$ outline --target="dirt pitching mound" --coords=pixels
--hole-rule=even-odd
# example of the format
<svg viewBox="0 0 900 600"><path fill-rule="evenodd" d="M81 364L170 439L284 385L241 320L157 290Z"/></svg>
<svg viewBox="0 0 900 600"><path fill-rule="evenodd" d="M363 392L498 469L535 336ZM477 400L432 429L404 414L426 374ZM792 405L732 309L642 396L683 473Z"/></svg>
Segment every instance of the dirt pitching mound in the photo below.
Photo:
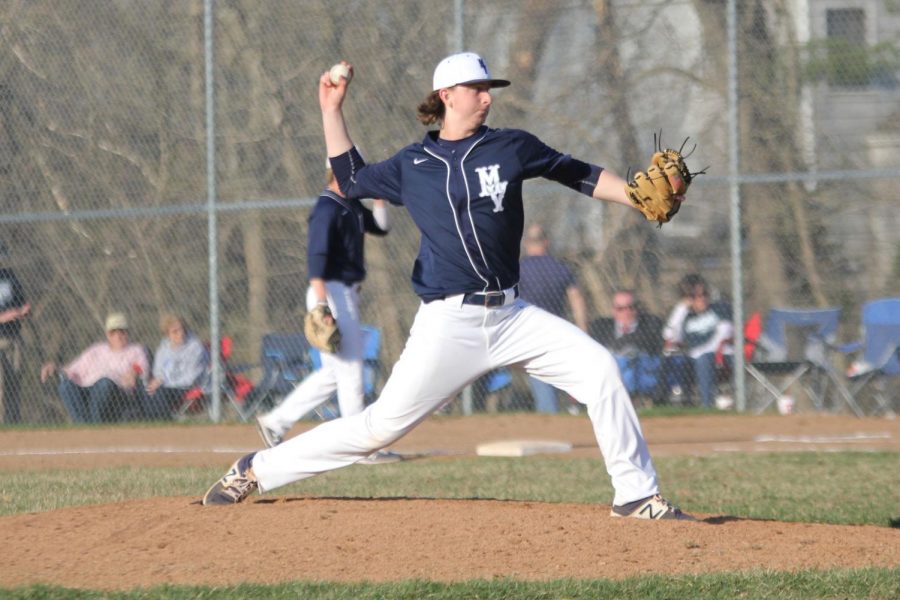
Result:
<svg viewBox="0 0 900 600"><path fill-rule="evenodd" d="M226 585L247 582L272 583L296 580L381 581L415 578L445 581L503 577L527 580L563 578L620 578L647 573L676 574L765 569L784 571L813 568L895 566L900 562L896 529L774 522L705 515L700 523L654 522L610 518L607 506L482 500L258 498L236 507L201 507L195 498L176 497L141 500L3 518L0 536L6 562L0 580L4 586L45 583L84 588L121 589L162 584Z"/></svg>
<svg viewBox="0 0 900 600"><path fill-rule="evenodd" d="M609 518L609 506L510 501L397 498L370 499L289 497L267 494L237 506L201 507L198 497L165 497L0 517L0 542L4 557L0 587L45 583L82 588L120 590L164 584L230 585L245 582L273 583L297 580L382 581L415 578L450 581L498 577L531 580L565 578L620 578L647 573L679 574L760 569L787 570L900 565L900 533L895 529L750 520L723 515L699 515L701 523L653 522ZM0 471L98 467L126 464L227 466L235 457L260 445L251 425L0 432ZM828 417L743 417L721 416L646 419L642 425L654 456L721 452L844 449L898 451L898 421ZM538 415L499 415L429 420L393 447L400 452L448 455L473 455L476 445L489 440L530 438L565 440L574 446L573 455L598 455L589 422L584 418Z"/></svg>

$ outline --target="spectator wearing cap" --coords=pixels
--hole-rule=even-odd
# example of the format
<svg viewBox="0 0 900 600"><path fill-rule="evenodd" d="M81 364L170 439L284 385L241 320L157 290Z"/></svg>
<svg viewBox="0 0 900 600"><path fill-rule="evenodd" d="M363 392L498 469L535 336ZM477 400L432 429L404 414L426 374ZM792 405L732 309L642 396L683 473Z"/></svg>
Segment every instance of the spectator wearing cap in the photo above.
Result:
<svg viewBox="0 0 900 600"><path fill-rule="evenodd" d="M21 421L20 406L20 383L23 346L20 332L22 320L29 314L30 306L26 300L23 288L15 274L9 266L9 253L6 245L0 241L0 407L0 420L5 423L17 423Z"/></svg>
<svg viewBox="0 0 900 600"><path fill-rule="evenodd" d="M126 408L134 405L140 376L149 373L149 363L145 349L141 345L130 342L128 319L123 313L109 313L105 323L106 341L91 345L68 365L60 370L53 361L42 366L40 379L45 382L55 373L60 372L59 394L73 422L78 423L95 423L120 420L126 413Z"/></svg>

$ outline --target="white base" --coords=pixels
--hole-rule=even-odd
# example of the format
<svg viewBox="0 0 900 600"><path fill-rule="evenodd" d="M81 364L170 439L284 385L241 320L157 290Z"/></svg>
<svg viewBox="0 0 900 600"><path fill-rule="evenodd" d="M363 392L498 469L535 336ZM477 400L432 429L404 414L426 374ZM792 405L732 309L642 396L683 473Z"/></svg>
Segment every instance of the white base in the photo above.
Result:
<svg viewBox="0 0 900 600"><path fill-rule="evenodd" d="M568 442L544 440L503 440L481 444L476 447L476 454L480 456L511 457L522 457L536 454L553 453L564 453L572 450L572 444Z"/></svg>

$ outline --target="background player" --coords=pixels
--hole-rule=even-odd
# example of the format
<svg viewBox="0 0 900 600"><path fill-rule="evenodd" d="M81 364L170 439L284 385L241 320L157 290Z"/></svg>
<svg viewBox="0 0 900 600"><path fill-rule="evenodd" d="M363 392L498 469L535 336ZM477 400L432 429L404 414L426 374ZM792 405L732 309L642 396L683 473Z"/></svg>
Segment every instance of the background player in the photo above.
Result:
<svg viewBox="0 0 900 600"><path fill-rule="evenodd" d="M368 209L357 199L347 199L341 192L330 166L326 160L326 189L320 194L308 220L308 240L307 263L309 282L307 301L308 311L318 304L326 304L330 309L340 331L342 339L338 353L321 352L322 366L307 377L274 410L257 418L257 428L266 446L271 447L281 443L283 436L299 419L325 402L336 392L341 416L349 416L361 412L364 407L363 360L364 340L360 322L359 301L360 283L365 279L364 238L366 233L384 237L390 226L385 200L374 200L373 209Z"/></svg>
<svg viewBox="0 0 900 600"><path fill-rule="evenodd" d="M401 438L469 383L493 368L520 363L528 373L558 387L586 406L615 491L612 515L659 519L690 518L659 495L657 476L629 396L620 379L615 361L609 352L572 323L516 298L523 222L522 182L528 178L545 177L595 198L631 206L623 180L611 172L557 152L526 131L485 127L492 101L491 88L508 86L510 82L491 78L485 63L476 53L460 53L441 60L434 73L432 92L417 110L423 124L440 123L440 131L430 131L421 143L408 145L386 161L366 166L349 137L342 110L348 79L333 85L327 72L319 80L319 96L328 153L341 188L349 198L378 197L406 207L421 232L421 244L412 275L413 288L422 300L406 345L377 401L356 415L329 421L276 447L241 457L204 495L204 505L239 503L255 489L265 491L355 462Z"/></svg>

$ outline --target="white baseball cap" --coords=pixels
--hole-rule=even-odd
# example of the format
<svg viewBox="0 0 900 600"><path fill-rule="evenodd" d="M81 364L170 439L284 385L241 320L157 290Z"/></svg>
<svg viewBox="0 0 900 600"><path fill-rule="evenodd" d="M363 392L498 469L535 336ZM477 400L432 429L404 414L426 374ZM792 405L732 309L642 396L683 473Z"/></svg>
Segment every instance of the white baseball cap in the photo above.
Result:
<svg viewBox="0 0 900 600"><path fill-rule="evenodd" d="M484 60L477 53L465 52L448 56L439 63L434 72L433 81L433 91L445 88L449 88L459 84L466 84L486 82L492 87L505 87L510 85L509 80L497 79L492 79Z"/></svg>
<svg viewBox="0 0 900 600"><path fill-rule="evenodd" d="M127 330L129 327L127 318L123 313L113 312L108 315L105 322L105 329L107 332L115 330Z"/></svg>

